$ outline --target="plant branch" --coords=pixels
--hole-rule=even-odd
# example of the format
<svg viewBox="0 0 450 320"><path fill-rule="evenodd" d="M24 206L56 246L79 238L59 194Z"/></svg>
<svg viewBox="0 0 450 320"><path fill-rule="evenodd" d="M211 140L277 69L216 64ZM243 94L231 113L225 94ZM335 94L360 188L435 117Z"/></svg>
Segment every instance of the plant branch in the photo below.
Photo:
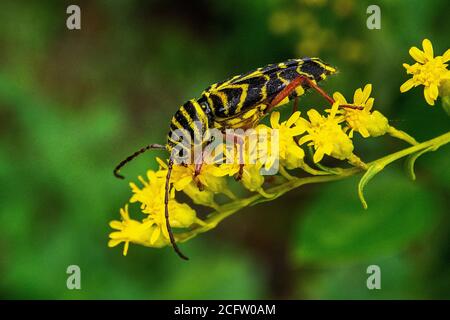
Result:
<svg viewBox="0 0 450 320"><path fill-rule="evenodd" d="M197 235L208 231L214 228L223 220L243 208L249 206L268 201L272 201L290 191L306 184L321 183L340 180L354 175L363 171L361 168L353 167L345 169L340 169L334 174L323 176L313 176L301 178L294 177L290 180L279 185L265 190L267 193L273 196L267 199L260 194L255 194L247 198L236 200L220 206L205 219L205 223L189 231L175 234L177 241L183 242L189 240ZM368 169L360 183L360 197L362 194L362 189L367 182L387 165L399 159L427 150L436 150L440 147L450 142L450 132L426 141L401 150L368 163ZM363 197L362 198L363 204L365 204Z"/></svg>

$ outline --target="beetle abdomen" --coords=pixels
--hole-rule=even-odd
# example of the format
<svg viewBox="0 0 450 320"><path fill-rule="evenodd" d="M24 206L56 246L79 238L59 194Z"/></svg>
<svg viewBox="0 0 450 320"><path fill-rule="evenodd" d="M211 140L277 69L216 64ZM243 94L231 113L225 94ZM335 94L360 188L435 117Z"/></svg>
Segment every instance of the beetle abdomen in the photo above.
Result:
<svg viewBox="0 0 450 320"><path fill-rule="evenodd" d="M209 87L203 92L202 97L207 100L216 118L223 119L237 115L261 104L268 103L292 81L300 76L305 76L317 82L325 79L327 75L337 72L334 68L324 63L318 58L304 58L302 59L294 59L284 62L276 64L271 64L267 66L242 75L235 76L225 81L213 85ZM290 98L303 94L305 88L299 87L299 89L291 94Z"/></svg>

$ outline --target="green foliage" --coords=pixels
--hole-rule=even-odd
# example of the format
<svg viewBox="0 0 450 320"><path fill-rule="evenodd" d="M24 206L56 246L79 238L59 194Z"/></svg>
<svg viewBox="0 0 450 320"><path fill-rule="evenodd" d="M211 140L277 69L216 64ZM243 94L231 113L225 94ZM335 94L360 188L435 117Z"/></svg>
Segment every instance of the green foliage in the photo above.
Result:
<svg viewBox="0 0 450 320"><path fill-rule="evenodd" d="M448 198L450 190L449 146L425 154L416 161L416 182L410 182L400 166L389 166L374 178L364 191L370 208L363 210L357 196L357 179L305 187L284 195L270 204L259 204L223 223L212 236L202 235L183 246L193 261L182 262L168 249L157 251L132 246L127 257L123 257L120 250L107 248L108 221L117 218L119 208L129 196L127 183L113 179L112 169L118 161L143 145L154 142L163 143L170 117L182 102L196 96L209 84L266 64L298 56L298 37L293 33L281 35L272 33L268 25L273 12L287 7L284 1L265 0L239 1L85 1L82 5L82 31L68 31L65 27L65 2L33 1L28 3L6 0L0 11L0 197L2 203L0 217L0 294L1 298L58 299L251 298L448 298L450 291ZM303 5L290 11L296 14L310 10L318 24L333 32L337 42L355 30L364 47L362 60L350 62L332 49L318 56L339 67L340 74L326 82L325 89L349 93L370 80L374 85L375 104L398 127L423 141L448 131L448 117L441 107L431 108L424 105L421 91L413 91L399 97L398 87L407 79L401 65L408 58L407 49L428 36L439 52L448 47L449 1L382 1L382 30L369 31L365 27L367 1L357 1L351 17L327 20L334 12L329 7L314 10ZM375 138L373 144L359 149L367 161L403 148L400 143ZM365 289L365 270L368 264L379 264L383 271L383 288L379 293ZM66 287L66 267L72 264L80 265L82 274L82 291L69 291ZM124 170L128 182L154 165L147 154ZM318 98L311 94L301 101L300 108L319 105Z"/></svg>
<svg viewBox="0 0 450 320"><path fill-rule="evenodd" d="M363 209L357 198L354 179L334 183L322 189L314 204L310 206L299 220L295 240L296 247L294 258L299 263L315 263L328 264L336 262L356 261L370 257L387 256L404 249L407 244L430 231L436 222L437 216L442 213L442 208L435 196L420 185L410 183L404 175L383 171L371 184L367 191L369 197L381 200L372 202L367 210Z"/></svg>

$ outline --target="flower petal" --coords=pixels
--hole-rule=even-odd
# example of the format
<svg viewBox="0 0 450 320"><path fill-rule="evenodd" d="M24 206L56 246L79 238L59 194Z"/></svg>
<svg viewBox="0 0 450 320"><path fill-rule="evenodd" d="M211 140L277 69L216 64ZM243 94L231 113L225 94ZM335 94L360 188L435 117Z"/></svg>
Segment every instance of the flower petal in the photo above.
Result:
<svg viewBox="0 0 450 320"><path fill-rule="evenodd" d="M410 66L412 65L406 64L408 63L403 63L403 67L407 70L412 67Z"/></svg>
<svg viewBox="0 0 450 320"><path fill-rule="evenodd" d="M430 86L430 97L435 100L438 98L439 92L437 85L434 83L433 82Z"/></svg>
<svg viewBox="0 0 450 320"><path fill-rule="evenodd" d="M362 103L363 93L362 89L360 88L359 88L355 91L354 96L354 100L353 98L354 102L352 102L356 105L360 105Z"/></svg>
<svg viewBox="0 0 450 320"><path fill-rule="evenodd" d="M343 95L339 92L335 92L333 95L334 100L340 103L341 104L346 104L348 103Z"/></svg>
<svg viewBox="0 0 450 320"><path fill-rule="evenodd" d="M370 84L366 84L366 85L363 90L362 103L363 104L365 103L370 96L370 95L372 91L372 85Z"/></svg>
<svg viewBox="0 0 450 320"><path fill-rule="evenodd" d="M150 240L150 244L152 244L152 245L157 241L161 234L161 228L159 227L157 227L153 229L153 234L151 236Z"/></svg>
<svg viewBox="0 0 450 320"><path fill-rule="evenodd" d="M121 216L124 221L129 220L130 220L130 219L128 211L128 204L126 204L125 207L120 209L120 214Z"/></svg>
<svg viewBox="0 0 450 320"><path fill-rule="evenodd" d="M372 97L370 98L369 98L365 104L365 110L370 111L372 109L374 102L374 98Z"/></svg>
<svg viewBox="0 0 450 320"><path fill-rule="evenodd" d="M318 148L315 152L313 157L313 161L316 163L320 162L323 158L324 154L323 150L320 148Z"/></svg>
<svg viewBox="0 0 450 320"><path fill-rule="evenodd" d="M359 132L363 138L368 138L370 135L367 129L368 128L362 127L359 130Z"/></svg>
<svg viewBox="0 0 450 320"><path fill-rule="evenodd" d="M296 125L296 126L301 128L305 130L306 130L311 127L311 124L305 119L301 117L297 120Z"/></svg>
<svg viewBox="0 0 450 320"><path fill-rule="evenodd" d="M289 128L298 120L300 116L300 112L299 111L295 111L297 112L293 113L286 123L286 126Z"/></svg>
<svg viewBox="0 0 450 320"><path fill-rule="evenodd" d="M121 243L123 240L116 239L112 239L108 241L108 247L114 247Z"/></svg>
<svg viewBox="0 0 450 320"><path fill-rule="evenodd" d="M424 55L425 55L426 60L431 60L434 58L434 54L432 44L430 40L428 39L424 39L422 43Z"/></svg>
<svg viewBox="0 0 450 320"><path fill-rule="evenodd" d="M354 130L355 129L351 129L348 135L351 139L353 138Z"/></svg>
<svg viewBox="0 0 450 320"><path fill-rule="evenodd" d="M179 180L174 182L174 186L177 192L178 191L182 191L193 179L193 177L189 175L190 176L185 176L180 178Z"/></svg>
<svg viewBox="0 0 450 320"><path fill-rule="evenodd" d="M297 136L305 132L305 128L297 126L292 128L289 131L289 135L293 137L296 136Z"/></svg>
<svg viewBox="0 0 450 320"><path fill-rule="evenodd" d="M277 128L279 127L280 113L278 112L273 112L270 118L270 123L272 128Z"/></svg>
<svg viewBox="0 0 450 320"><path fill-rule="evenodd" d="M425 57L424 52L423 52L416 47L411 47L409 51L409 53L413 59L414 59L418 62L423 64L425 61Z"/></svg>
<svg viewBox="0 0 450 320"><path fill-rule="evenodd" d="M312 125L319 124L322 118L322 117L317 110L313 109L310 109L307 113L308 116Z"/></svg>
<svg viewBox="0 0 450 320"><path fill-rule="evenodd" d="M450 49L449 49L442 55L443 61L444 63L448 61L450 61Z"/></svg>
<svg viewBox="0 0 450 320"><path fill-rule="evenodd" d="M333 146L330 142L328 145L327 143L323 149L323 152L328 155L332 155L331 154L333 150Z"/></svg>
<svg viewBox="0 0 450 320"><path fill-rule="evenodd" d="M309 141L313 140L312 136L310 135L307 135L303 136L303 137L299 139L298 144L301 145Z"/></svg>
<svg viewBox="0 0 450 320"><path fill-rule="evenodd" d="M331 119L335 117L338 110L340 104L338 103L340 102L335 101L333 104L331 109L330 112L329 118L331 118Z"/></svg>
<svg viewBox="0 0 450 320"><path fill-rule="evenodd" d="M119 231L115 231L117 232L112 232L109 234L109 238L112 239L124 239L124 233Z"/></svg>
<svg viewBox="0 0 450 320"><path fill-rule="evenodd" d="M114 220L109 223L109 226L113 229L119 230L123 230L123 225L120 221Z"/></svg>
<svg viewBox="0 0 450 320"><path fill-rule="evenodd" d="M168 166L165 162L165 161L158 157L156 157L156 159L161 168L166 169L168 168Z"/></svg>
<svg viewBox="0 0 450 320"><path fill-rule="evenodd" d="M409 79L401 85L400 90L401 94L402 93L409 91L415 84L415 81L411 78L412 79Z"/></svg>
<svg viewBox="0 0 450 320"><path fill-rule="evenodd" d="M430 93L430 89L429 87L425 87L424 90L424 97L427 103L432 106L434 105L434 99L432 99Z"/></svg>

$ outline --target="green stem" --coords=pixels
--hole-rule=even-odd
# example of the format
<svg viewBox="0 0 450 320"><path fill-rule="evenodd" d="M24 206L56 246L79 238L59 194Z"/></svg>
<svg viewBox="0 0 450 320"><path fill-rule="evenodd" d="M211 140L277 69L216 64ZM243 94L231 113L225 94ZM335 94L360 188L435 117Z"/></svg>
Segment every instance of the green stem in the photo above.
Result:
<svg viewBox="0 0 450 320"><path fill-rule="evenodd" d="M215 212L209 214L203 225L199 225L198 227L187 232L176 234L176 239L181 242L187 241L197 235L208 231L216 227L222 221L236 212L245 207L263 202L270 201L275 199L294 189L306 184L321 183L340 180L354 175L363 171L361 168L354 167L340 170L338 174L323 176L316 176L301 178L293 177L293 179L274 187L264 190L273 196L268 199L259 194L255 194L247 198L241 199L219 206ZM450 131L442 135L391 154L368 163L369 168L373 166L383 168L388 164L419 151L431 148L435 150L443 145L450 143Z"/></svg>
<svg viewBox="0 0 450 320"><path fill-rule="evenodd" d="M371 165L375 163L383 163L388 164L399 159L421 150L431 147L435 150L444 145L450 142L450 132L449 132L437 137L421 143L399 151L381 158L368 164Z"/></svg>
<svg viewBox="0 0 450 320"><path fill-rule="evenodd" d="M388 130L388 134L393 137L404 141L412 145L417 145L418 143L414 138L405 132L397 129L391 126L390 126Z"/></svg>
<svg viewBox="0 0 450 320"><path fill-rule="evenodd" d="M198 234L206 232L214 228L223 220L243 208L249 206L262 202L271 201L294 189L306 184L319 183L340 180L361 171L359 168L350 168L340 175L316 176L312 177L300 178L295 177L287 182L266 190L266 192L273 196L270 198L265 198L260 194L256 194L249 197L228 203L220 206L218 210L210 214L204 221L207 225L200 226L188 232L176 234L176 239L181 242L186 241L194 237Z"/></svg>

